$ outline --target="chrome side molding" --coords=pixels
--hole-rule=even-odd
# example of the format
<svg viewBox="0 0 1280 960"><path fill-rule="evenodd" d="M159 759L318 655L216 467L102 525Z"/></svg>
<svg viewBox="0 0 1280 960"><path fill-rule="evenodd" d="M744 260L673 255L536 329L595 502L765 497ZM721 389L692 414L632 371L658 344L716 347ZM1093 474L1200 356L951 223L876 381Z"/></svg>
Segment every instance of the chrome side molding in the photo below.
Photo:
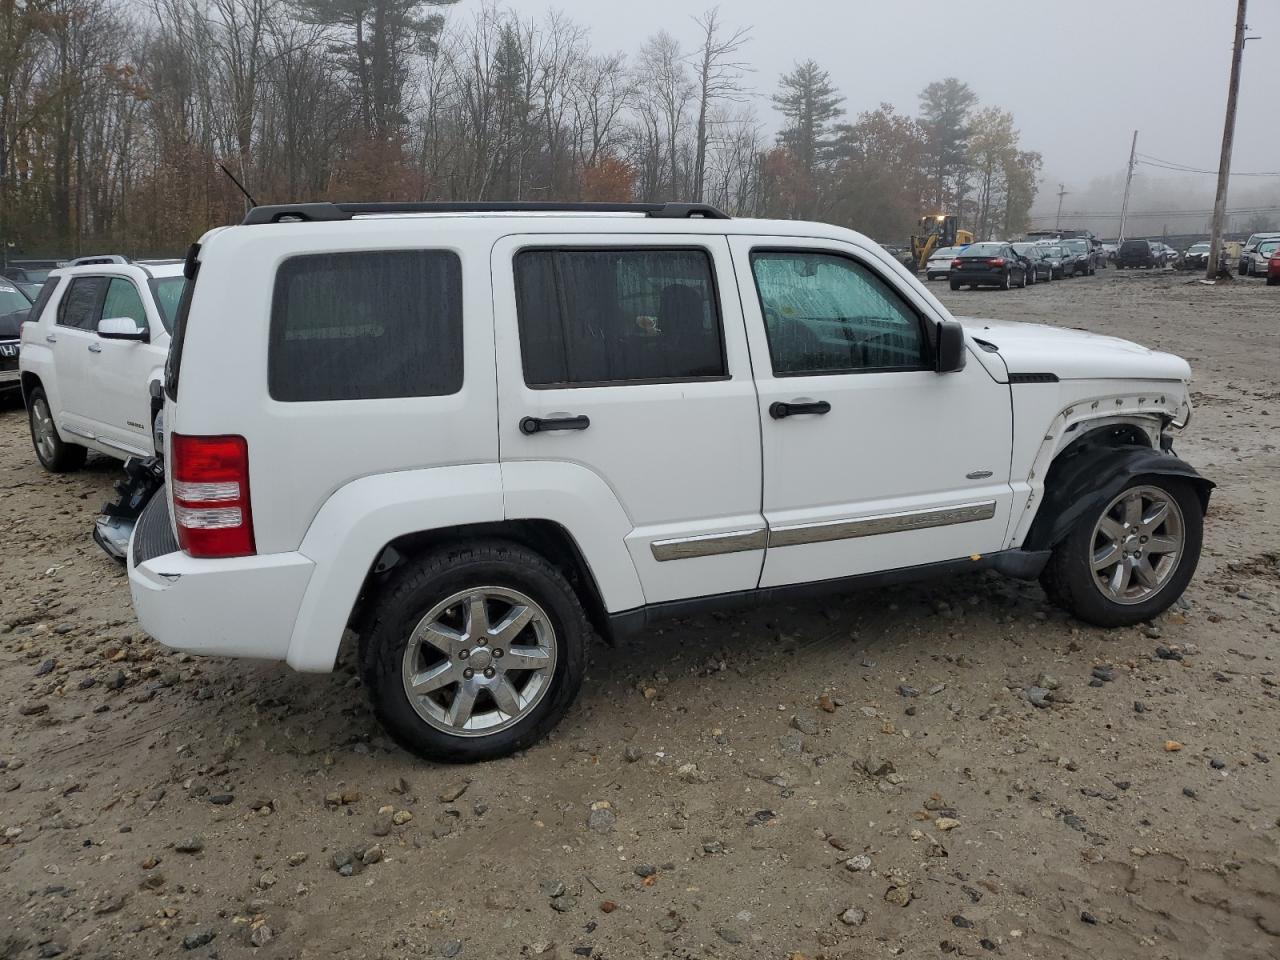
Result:
<svg viewBox="0 0 1280 960"><path fill-rule="evenodd" d="M825 542L986 520L995 517L996 501L992 500L954 506L849 519L744 530L682 538L675 538L653 541L650 545L653 556L659 562L763 549Z"/></svg>
<svg viewBox="0 0 1280 960"><path fill-rule="evenodd" d="M993 500L955 506L851 519L782 526L770 528L768 543L769 548L825 542L986 520L994 517L997 503Z"/></svg>
<svg viewBox="0 0 1280 960"><path fill-rule="evenodd" d="M764 549L768 541L768 530L764 527L683 538L676 538L653 541L650 546L654 557L658 562Z"/></svg>

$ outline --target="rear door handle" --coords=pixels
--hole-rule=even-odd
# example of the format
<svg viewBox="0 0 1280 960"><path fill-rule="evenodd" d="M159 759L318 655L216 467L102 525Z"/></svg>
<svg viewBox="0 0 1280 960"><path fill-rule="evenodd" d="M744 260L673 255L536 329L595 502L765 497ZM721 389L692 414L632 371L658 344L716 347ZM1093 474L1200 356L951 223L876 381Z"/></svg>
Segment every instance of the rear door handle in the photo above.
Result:
<svg viewBox="0 0 1280 960"><path fill-rule="evenodd" d="M778 420L797 415L822 415L828 413L831 409L831 404L826 401L814 401L806 399L800 399L788 402L773 402L769 408L769 414L773 419Z"/></svg>
<svg viewBox="0 0 1280 960"><path fill-rule="evenodd" d="M585 430L590 426L590 419L585 415L544 418L527 416L521 419L519 426L520 431L528 436L541 432L576 430Z"/></svg>
<svg viewBox="0 0 1280 960"><path fill-rule="evenodd" d="M101 344L93 343L88 346L88 351L94 353L101 353L102 349Z"/></svg>

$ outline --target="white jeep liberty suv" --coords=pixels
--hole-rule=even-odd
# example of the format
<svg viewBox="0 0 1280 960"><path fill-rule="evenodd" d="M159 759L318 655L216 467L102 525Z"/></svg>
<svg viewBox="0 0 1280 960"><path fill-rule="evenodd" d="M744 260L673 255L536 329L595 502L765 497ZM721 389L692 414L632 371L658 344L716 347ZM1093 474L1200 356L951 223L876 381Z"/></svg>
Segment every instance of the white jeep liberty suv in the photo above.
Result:
<svg viewBox="0 0 1280 960"><path fill-rule="evenodd" d="M985 567L1042 582L1051 598L1083 620L1102 626L1134 624L1159 614L1182 593L1197 565L1211 484L1171 453L1171 432L1190 418L1187 362L1122 340L1036 325L956 319L880 246L853 231L814 223L733 219L700 204L317 204L254 208L242 224L209 232L190 250L165 381L166 488L151 501L133 533L127 569L141 625L162 643L196 653L279 659L302 671L330 671L347 628L359 635L359 666L380 720L407 749L441 761L492 758L532 744L567 712L583 677L586 641L706 608Z"/></svg>

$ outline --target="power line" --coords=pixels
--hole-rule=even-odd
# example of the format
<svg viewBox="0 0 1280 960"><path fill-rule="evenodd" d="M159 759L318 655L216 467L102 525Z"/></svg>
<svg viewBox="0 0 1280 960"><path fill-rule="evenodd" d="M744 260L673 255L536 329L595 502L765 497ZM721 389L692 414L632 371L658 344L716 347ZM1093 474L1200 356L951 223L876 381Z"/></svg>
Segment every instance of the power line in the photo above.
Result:
<svg viewBox="0 0 1280 960"><path fill-rule="evenodd" d="M1216 176L1218 171L1199 168L1188 165L1153 157L1149 155L1138 153L1136 163L1147 166L1178 172ZM1280 171L1273 172L1231 172L1229 176L1248 177L1280 177Z"/></svg>

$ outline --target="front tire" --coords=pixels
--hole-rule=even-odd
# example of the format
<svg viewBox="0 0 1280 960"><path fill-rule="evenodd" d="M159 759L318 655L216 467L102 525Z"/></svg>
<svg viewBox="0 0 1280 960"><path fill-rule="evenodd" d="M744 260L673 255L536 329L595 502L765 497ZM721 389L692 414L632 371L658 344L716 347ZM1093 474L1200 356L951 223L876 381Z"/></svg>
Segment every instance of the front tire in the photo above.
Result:
<svg viewBox="0 0 1280 960"><path fill-rule="evenodd" d="M949 284L951 291L958 291L962 285L959 282L952 280Z"/></svg>
<svg viewBox="0 0 1280 960"><path fill-rule="evenodd" d="M404 748L430 761L472 762L502 757L539 741L562 719L577 695L584 674L586 640L592 631L579 597L560 570L532 550L506 541L485 541L435 550L408 564L376 598L372 620L361 645L361 671L379 721Z"/></svg>
<svg viewBox="0 0 1280 960"><path fill-rule="evenodd" d="M1170 607L1184 591L1198 565L1203 539L1203 505L1195 489L1186 481L1177 477L1158 476L1133 479L1128 486L1101 508L1083 517L1055 548L1040 580L1051 601L1081 620L1099 627L1129 626L1152 619Z"/></svg>
<svg viewBox="0 0 1280 960"><path fill-rule="evenodd" d="M42 387L34 387L27 398L30 434L37 457L42 466L51 473L63 473L76 471L84 465L88 453L85 447L64 442L60 436L53 418L47 397Z"/></svg>

